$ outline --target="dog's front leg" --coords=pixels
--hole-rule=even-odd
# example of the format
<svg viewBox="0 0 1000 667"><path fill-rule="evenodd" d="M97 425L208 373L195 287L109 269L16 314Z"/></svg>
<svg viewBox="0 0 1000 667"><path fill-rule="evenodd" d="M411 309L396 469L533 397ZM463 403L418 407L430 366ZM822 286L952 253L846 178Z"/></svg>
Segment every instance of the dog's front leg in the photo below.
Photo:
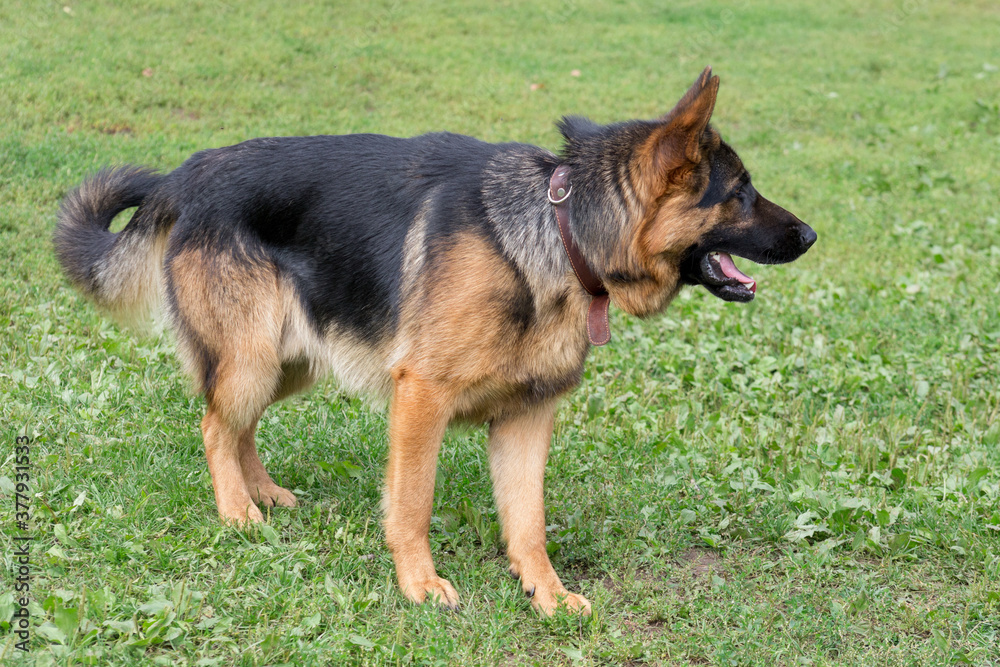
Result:
<svg viewBox="0 0 1000 667"><path fill-rule="evenodd" d="M409 372L401 370L394 373L395 384L389 419L390 448L384 500L386 540L394 558L399 586L409 599L419 603L428 598L457 609L458 594L447 580L438 577L431 557L428 534L432 508L438 451L450 416L448 395L443 387L424 380Z"/></svg>
<svg viewBox="0 0 1000 667"><path fill-rule="evenodd" d="M502 522L512 574L520 579L523 589L532 599L533 607L550 616L560 604L572 611L577 610L590 614L590 603L584 597L567 592L553 568L546 550L545 520L543 490L544 472L552 433L556 401L549 401L519 415L490 423L489 454L494 493Z"/></svg>

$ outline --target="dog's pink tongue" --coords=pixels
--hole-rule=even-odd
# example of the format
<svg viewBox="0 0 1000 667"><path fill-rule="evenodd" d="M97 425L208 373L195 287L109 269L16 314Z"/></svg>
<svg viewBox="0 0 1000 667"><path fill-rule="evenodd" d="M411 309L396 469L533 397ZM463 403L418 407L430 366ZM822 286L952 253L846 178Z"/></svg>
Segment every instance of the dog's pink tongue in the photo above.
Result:
<svg viewBox="0 0 1000 667"><path fill-rule="evenodd" d="M718 256L720 267L727 277L734 278L747 286L750 291L755 293L756 289L756 284L754 280L740 271L736 266L731 257L728 253L719 252Z"/></svg>

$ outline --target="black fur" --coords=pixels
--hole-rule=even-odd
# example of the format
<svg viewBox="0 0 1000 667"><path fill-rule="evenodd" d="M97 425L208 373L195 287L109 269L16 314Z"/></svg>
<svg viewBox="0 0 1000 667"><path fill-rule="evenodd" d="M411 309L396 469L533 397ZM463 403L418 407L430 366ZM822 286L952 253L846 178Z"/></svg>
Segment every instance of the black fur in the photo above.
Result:
<svg viewBox="0 0 1000 667"><path fill-rule="evenodd" d="M622 172L623 166L630 163L634 149L648 138L658 126L656 122L635 120L601 126L581 117L567 116L557 124L564 138L562 159L571 167L573 194L568 204L571 208L571 227L576 241L582 253L600 278L609 278L602 270L608 263L627 232L628 218L622 214L628 183ZM633 280L633 277L617 276L616 279Z"/></svg>
<svg viewBox="0 0 1000 667"><path fill-rule="evenodd" d="M472 232L487 240L511 266L517 279L505 288L503 309L517 330L524 332L534 323L536 306L524 272L539 270L557 276L568 267L556 234L553 213L545 198L548 179L560 159L537 147L518 144L489 144L466 136L440 133L404 139L371 134L253 139L234 146L198 152L168 176L133 167L102 171L66 200L55 237L57 254L71 280L90 294L97 289L97 270L122 239L171 228L166 263L186 249L205 248L250 262L269 261L294 282L305 310L319 331L334 325L372 343L394 332L400 316L402 254L407 233L419 213L426 219L426 256L431 265L457 232ZM631 185L625 173L634 151L659 126L658 121L633 121L601 126L579 117L565 117L558 126L566 139L561 160L572 168L571 226L578 244L597 274L613 285L647 281L648 276L605 269L633 224L624 212ZM734 220L754 218L754 225L716 226L687 251L681 272L686 283L702 283L697 264L709 251L721 250L766 263L789 261L803 252L816 236L794 216L756 195L735 152L724 143L712 152L709 178L699 206L735 208L734 181L746 182L742 211L728 213ZM121 235L106 231L115 214L137 204L139 209ZM168 299L174 299L168 271Z"/></svg>
<svg viewBox="0 0 1000 667"><path fill-rule="evenodd" d="M789 212L761 196L751 182L751 178L734 150L723 141L709 158L710 164L709 181L697 207L704 209L718 207L720 222L715 225L686 251L681 267L683 280L690 284L703 284L716 295L729 300L747 300L728 293L727 286L718 284L710 276L706 276L704 260L707 254L713 252L725 252L763 264L774 264L792 261L802 255L816 240L817 236L811 228Z"/></svg>
<svg viewBox="0 0 1000 667"><path fill-rule="evenodd" d="M101 260L110 253L117 235L108 231L115 216L127 209L139 206L165 178L151 170L140 167L129 166L117 169L105 168L90 178L84 185L70 193L63 201L59 216L59 222L53 240L57 258L70 280L85 293L92 294L98 289L96 270ZM153 220L137 212L128 226L130 235L154 232Z"/></svg>
<svg viewBox="0 0 1000 667"><path fill-rule="evenodd" d="M709 182L704 194L698 204L699 208L707 209L718 205L730 199L734 192L734 183L742 178L746 173L745 169L733 150L723 142L712 157L710 164Z"/></svg>
<svg viewBox="0 0 1000 667"><path fill-rule="evenodd" d="M556 399L580 383L588 348L587 315L591 300L575 275L546 194L551 176L561 161L571 168L570 228L583 254L616 305L644 317L665 308L687 279L733 301L752 298L753 281L733 272L724 251L765 262L794 260L816 240L811 228L757 194L736 155L708 126L719 83L707 68L667 117L599 126L581 118L565 118L560 125L566 143L561 156L524 144L491 144L445 132L406 139L369 135L270 138L199 152L167 176L132 167L102 171L65 200L55 238L58 256L70 278L97 302L120 314L141 314L165 290L182 359L209 399L201 429L222 519L241 525L265 520L256 504L295 506L295 494L276 485L263 469L252 435L265 408L332 372L348 390L391 401L389 474L386 486L386 537L395 557L401 588L415 602L431 597L454 604L458 596L447 582L434 576L427 536L433 492L433 466L446 423L456 419L491 423L491 468L501 484L495 487L513 564L538 608L550 614L559 604L586 611L590 603L565 591L547 560L541 483ZM108 232L113 216L132 205L139 207L123 232Z"/></svg>

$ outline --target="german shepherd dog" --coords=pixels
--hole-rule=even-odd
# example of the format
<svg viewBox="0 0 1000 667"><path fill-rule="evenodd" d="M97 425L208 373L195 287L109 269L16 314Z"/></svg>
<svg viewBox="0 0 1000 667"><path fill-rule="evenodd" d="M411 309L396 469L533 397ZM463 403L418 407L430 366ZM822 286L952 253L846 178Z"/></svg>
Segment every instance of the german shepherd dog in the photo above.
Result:
<svg viewBox="0 0 1000 667"><path fill-rule="evenodd" d="M664 117L602 126L571 116L558 124L566 142L561 155L519 143L490 144L443 132L405 139L374 135L263 138L197 153L169 175L129 166L101 171L64 199L54 240L58 259L73 284L112 315L144 319L163 300L184 367L208 401L201 427L218 510L226 523L261 523L261 506L296 506L296 496L271 480L254 445L256 425L269 404L307 388L330 371L344 387L389 404L389 452L384 494L384 529L402 592L415 603L430 599L454 608L460 598L451 584L436 573L428 541L438 449L451 421L489 424L489 464L511 569L537 610L550 615L560 606L588 614L591 603L563 587L547 556L542 481L558 398L579 384L590 345L607 340L607 301L641 318L661 312L685 285L702 285L724 301L753 300L756 283L735 267L732 254L766 265L793 261L814 243L817 234L793 215L758 194L738 156L709 124L720 81L706 69L675 107ZM130 207L139 207L120 234L108 231L113 217Z"/></svg>

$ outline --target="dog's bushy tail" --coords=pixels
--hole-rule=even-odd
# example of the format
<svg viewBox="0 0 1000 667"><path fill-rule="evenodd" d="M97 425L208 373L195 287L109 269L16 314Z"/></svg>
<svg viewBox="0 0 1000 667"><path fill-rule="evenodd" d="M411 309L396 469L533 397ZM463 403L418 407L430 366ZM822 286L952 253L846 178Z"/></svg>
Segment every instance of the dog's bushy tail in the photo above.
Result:
<svg viewBox="0 0 1000 667"><path fill-rule="evenodd" d="M166 177L147 169L132 166L105 169L90 178L63 200L54 237L55 253L66 275L75 286L118 321L135 324L147 321L161 300L162 262L168 233L176 218L165 198L154 194ZM112 220L121 212L131 207L139 207L125 228L119 234L109 231Z"/></svg>

